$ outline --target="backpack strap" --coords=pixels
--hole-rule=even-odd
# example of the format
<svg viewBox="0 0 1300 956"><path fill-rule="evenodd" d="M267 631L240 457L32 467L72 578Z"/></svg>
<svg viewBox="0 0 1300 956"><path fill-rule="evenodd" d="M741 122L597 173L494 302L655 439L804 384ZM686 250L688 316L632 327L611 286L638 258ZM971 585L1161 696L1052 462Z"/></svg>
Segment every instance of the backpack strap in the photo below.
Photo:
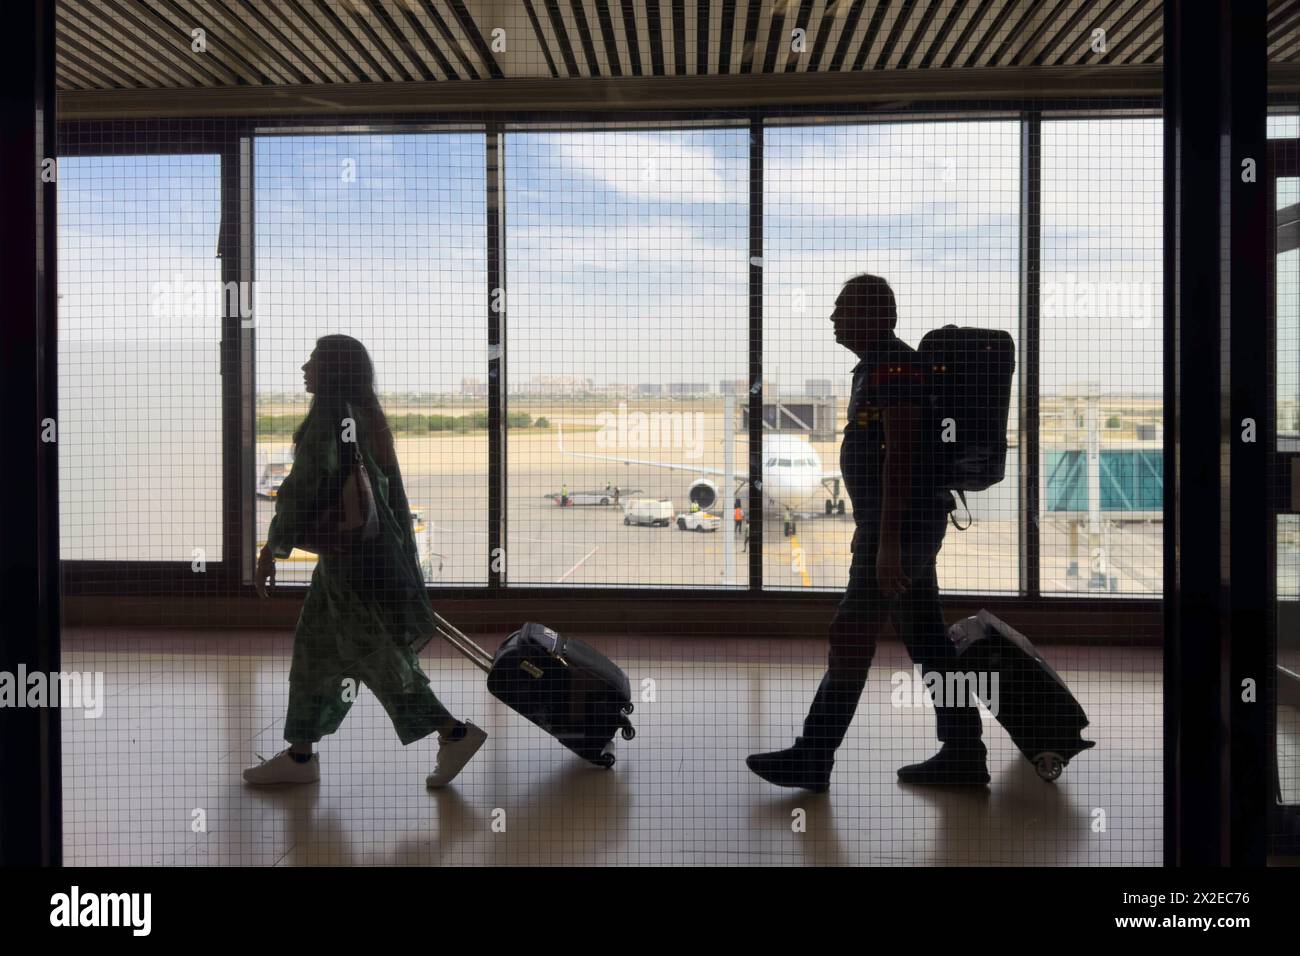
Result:
<svg viewBox="0 0 1300 956"><path fill-rule="evenodd" d="M956 499L951 491L949 493L952 500L952 508L950 508L949 518L957 530L964 531L970 527L973 521L965 495L963 490L956 490L955 495L960 498L963 507L966 511L969 519L965 526L958 524L955 514L956 508Z"/></svg>

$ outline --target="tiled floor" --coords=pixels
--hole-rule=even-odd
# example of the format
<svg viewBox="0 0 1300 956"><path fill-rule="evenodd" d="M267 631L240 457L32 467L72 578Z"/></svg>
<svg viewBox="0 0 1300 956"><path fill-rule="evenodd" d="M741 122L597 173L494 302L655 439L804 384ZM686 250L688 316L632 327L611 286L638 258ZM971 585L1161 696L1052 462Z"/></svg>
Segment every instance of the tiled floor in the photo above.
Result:
<svg viewBox="0 0 1300 956"><path fill-rule="evenodd" d="M364 690L339 732L322 742L321 783L290 790L258 791L243 786L241 769L280 750L291 634L214 629L201 631L70 629L64 636L64 670L104 671L106 702L100 718L63 713L65 861L71 864L283 865L356 864L751 864L1148 865L1161 863L1162 798L1160 657L1157 649L1052 647L1045 651L1093 720L1085 734L1099 744L1075 759L1055 784L1042 782L992 719L985 722L993 783L985 794L903 787L893 771L935 749L932 710L900 700L892 678L911 667L900 644L884 642L827 796L774 789L746 771L744 755L790 742L822 671L823 642L619 638L590 640L621 663L634 684L636 739L617 742L618 762L609 772L588 765L488 695L478 672L439 644L423 656L435 689L454 712L485 727L491 739L451 789L435 794L423 787L436 745L433 738L402 748L374 697Z"/></svg>

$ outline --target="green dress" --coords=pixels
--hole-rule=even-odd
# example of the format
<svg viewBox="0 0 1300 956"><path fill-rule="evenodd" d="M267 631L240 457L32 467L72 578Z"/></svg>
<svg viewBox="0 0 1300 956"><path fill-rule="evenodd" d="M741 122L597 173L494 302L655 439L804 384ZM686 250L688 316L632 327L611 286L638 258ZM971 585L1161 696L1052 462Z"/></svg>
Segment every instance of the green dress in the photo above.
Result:
<svg viewBox="0 0 1300 956"><path fill-rule="evenodd" d="M374 541L343 556L320 554L295 631L285 738L290 743L310 743L335 731L351 707L359 681L371 689L390 717L403 745L423 738L452 719L429 686L429 680L419 665L417 653L435 633L434 616L420 568L408 501L396 464L387 472L376 462L373 443L358 415L355 430L375 496L382 531ZM283 559L340 488L340 438L348 408L342 402L317 397L297 449L293 466L278 492L267 541L275 557Z"/></svg>

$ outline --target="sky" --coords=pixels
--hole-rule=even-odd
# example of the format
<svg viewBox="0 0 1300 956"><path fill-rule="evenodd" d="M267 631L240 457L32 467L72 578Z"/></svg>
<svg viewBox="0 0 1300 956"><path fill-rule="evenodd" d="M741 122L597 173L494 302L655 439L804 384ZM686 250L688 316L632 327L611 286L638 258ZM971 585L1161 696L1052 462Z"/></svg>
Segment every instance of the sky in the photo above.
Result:
<svg viewBox="0 0 1300 956"><path fill-rule="evenodd" d="M597 384L732 380L747 376L748 278L748 133L741 128L513 133L506 138L508 381L549 374L591 379ZM257 382L260 391L296 391L302 363L318 335L342 330L368 343L384 391L457 390L463 377L484 378L488 303L483 138L467 133L260 137L255 151ZM766 387L799 392L807 379L846 377L856 360L831 339L827 318L843 280L865 270L887 277L899 301L899 335L915 345L926 330L948 323L1017 329L1019 310L1019 127L1012 121L776 126L765 134L763 295ZM1047 121L1043 139L1043 387L1049 393L1094 380L1107 392L1159 394L1161 386L1161 120ZM164 372L193 362L195 382L209 382L216 360L216 310L190 304L193 283L207 283L216 303L218 201L216 157L147 156L64 159L60 167L61 341L72 364L82 351L148 347Z"/></svg>

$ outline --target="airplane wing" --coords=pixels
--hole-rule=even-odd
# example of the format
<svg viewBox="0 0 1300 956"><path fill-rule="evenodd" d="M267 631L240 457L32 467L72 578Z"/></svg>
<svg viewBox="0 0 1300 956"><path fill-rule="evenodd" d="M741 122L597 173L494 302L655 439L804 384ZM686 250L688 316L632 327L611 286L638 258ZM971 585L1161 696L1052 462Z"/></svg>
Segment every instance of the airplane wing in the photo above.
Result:
<svg viewBox="0 0 1300 956"><path fill-rule="evenodd" d="M724 476L723 469L717 468L703 467L648 460L575 452L565 449L563 439L562 424L557 422L558 432L559 448L562 453L573 457L616 462L630 465L634 464L705 475Z"/></svg>

